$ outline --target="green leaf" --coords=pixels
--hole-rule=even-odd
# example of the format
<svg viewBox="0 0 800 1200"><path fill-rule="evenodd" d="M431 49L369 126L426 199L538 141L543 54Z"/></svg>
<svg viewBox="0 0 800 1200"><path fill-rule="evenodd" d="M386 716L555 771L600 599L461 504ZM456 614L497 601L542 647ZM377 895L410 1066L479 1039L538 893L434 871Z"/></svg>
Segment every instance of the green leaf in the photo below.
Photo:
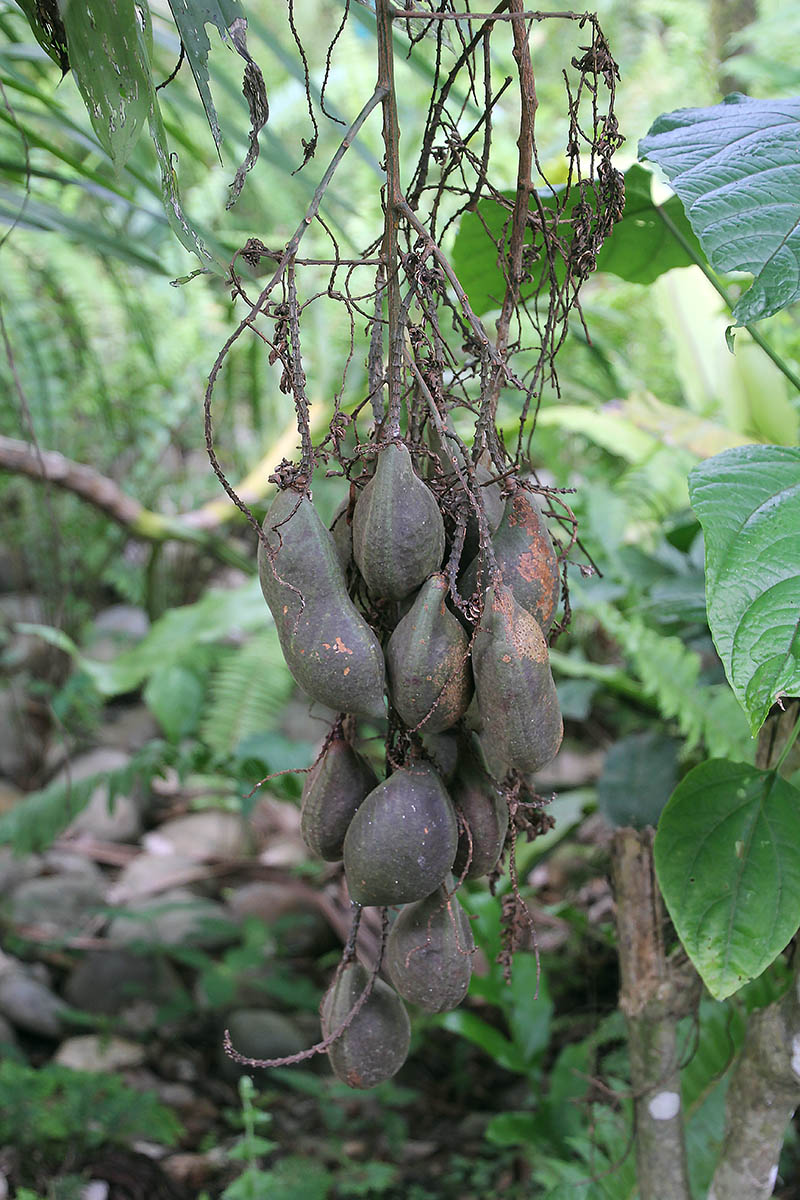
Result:
<svg viewBox="0 0 800 1200"><path fill-rule="evenodd" d="M763 771L749 765L716 758L696 766L678 785L661 817L653 851L659 883L670 915L684 947L712 995L721 1001L761 973L784 948L800 924L800 792L773 771Z"/></svg>
<svg viewBox="0 0 800 1200"><path fill-rule="evenodd" d="M82 779L72 780L65 775L54 779L41 790L27 794L7 812L0 814L0 844L10 844L19 855L41 852L47 849L55 839L86 806L96 788L102 785L107 786L109 803L113 802L114 795L127 793L137 785L147 789L153 778L162 773L168 759L168 749L159 739L147 743L126 765L105 773L92 775Z"/></svg>
<svg viewBox="0 0 800 1200"><path fill-rule="evenodd" d="M539 1122L534 1112L506 1112L495 1115L488 1124L485 1135L488 1141L496 1145L505 1146L529 1146L536 1140L539 1129Z"/></svg>
<svg viewBox="0 0 800 1200"><path fill-rule="evenodd" d="M65 29L70 64L97 136L116 165L121 168L128 159L150 112L152 83L141 23L133 0L108 0L102 4L92 4L85 0L71 0L58 6Z"/></svg>
<svg viewBox="0 0 800 1200"><path fill-rule="evenodd" d="M613 745L606 758L601 776L597 782L597 800L600 811L616 826L632 825L638 828L657 824L658 818L675 786L677 778L677 742L652 730L623 737Z"/></svg>
<svg viewBox="0 0 800 1200"><path fill-rule="evenodd" d="M535 1063L549 1044L553 1009L546 977L540 970L534 953L520 953L515 956L510 985L503 993L503 1002L514 1043L524 1066L528 1067Z"/></svg>
<svg viewBox="0 0 800 1200"><path fill-rule="evenodd" d="M265 734L274 729L294 688L294 681L285 663L274 625L250 640L221 664L213 677L207 713L202 724L202 740L220 756L235 753L241 758L243 744L251 755Z"/></svg>
<svg viewBox="0 0 800 1200"><path fill-rule="evenodd" d="M748 717L754 735L780 696L800 694L800 450L795 448L755 445L731 449L699 465L689 475L690 501L704 529L706 562L706 600L710 630L730 683Z"/></svg>
<svg viewBox="0 0 800 1200"><path fill-rule="evenodd" d="M622 217L600 250L596 268L631 282L648 284L670 269L693 265L703 254L677 196L670 197L663 206L654 202L651 191L652 173L635 163L625 175L625 206ZM453 249L453 264L476 312L480 314L500 306L506 286L499 265L497 245L509 220L515 193L507 192L505 205L494 199L481 199L475 210L463 213ZM582 196L576 191L568 200L562 187L546 192L536 192L530 199L531 212L541 210L550 218L550 230L567 248L572 240L577 207L588 205L590 212L596 214L598 201L590 188ZM542 285L547 264L545 255L540 252L528 269L528 280L521 292L523 298L530 296ZM529 228L524 241L541 249L541 234L535 237ZM556 279L561 282L564 276L563 262L559 260L555 267Z"/></svg>
<svg viewBox="0 0 800 1200"><path fill-rule="evenodd" d="M472 1013L462 1009L457 1009L444 1015L441 1019L442 1026L451 1032L463 1037L487 1053L500 1067L513 1072L524 1072L525 1067L514 1044L495 1028Z"/></svg>
<svg viewBox="0 0 800 1200"><path fill-rule="evenodd" d="M83 654L69 637L61 631L47 626L19 623L14 627L21 633L34 634L68 653L82 670L88 674L99 691L106 697L124 694L135 690L155 672L184 659L197 646L220 641L232 635L268 626L272 622L256 578L235 589L210 588L197 603L172 609L155 621L147 635L135 647L108 663L93 659Z"/></svg>
<svg viewBox="0 0 800 1200"><path fill-rule="evenodd" d="M253 165L258 155L258 134L265 123L269 112L263 75L248 52L245 34L247 23L239 0L168 0L208 119L213 138L219 150L221 138L219 124L209 85L208 60L210 45L205 29L206 24L213 23L224 40L229 40L245 62L243 92L250 108L251 123L250 144L246 158L237 171L228 208L239 195L247 172Z"/></svg>
<svg viewBox="0 0 800 1200"><path fill-rule="evenodd" d="M51 58L59 65L63 76L70 68L66 36L62 19L56 4L52 3L45 9L38 0L17 0L27 19L37 41ZM45 23L40 17L46 10L47 19Z"/></svg>
<svg viewBox="0 0 800 1200"><path fill-rule="evenodd" d="M204 687L198 676L183 666L173 664L161 668L153 673L144 692L143 698L171 742L177 742L196 728L204 702Z"/></svg>
<svg viewBox="0 0 800 1200"><path fill-rule="evenodd" d="M660 116L639 144L639 156L659 163L684 205L689 221L712 266L720 272L747 271L755 276L753 284L732 310L738 326L770 316L800 297L800 141L799 134L800 98L763 100L732 93L719 105L698 109L683 109Z"/></svg>
<svg viewBox="0 0 800 1200"><path fill-rule="evenodd" d="M613 274L626 281L641 284L649 284L669 270L691 266L704 257L702 249L687 219L679 196L672 196L663 204L656 204L652 196L652 173L635 163L625 174L625 205L622 218L615 226L597 256L597 270Z"/></svg>
<svg viewBox="0 0 800 1200"><path fill-rule="evenodd" d="M205 28L206 23L214 23L223 39L227 37L231 22L236 19L243 19L243 13L237 0L169 0L169 5L206 114L215 144L219 148L221 140L219 122L209 87L208 56L211 47Z"/></svg>
<svg viewBox="0 0 800 1200"><path fill-rule="evenodd" d="M162 198L168 221L181 244L207 264L215 261L218 269L225 269L221 261L213 259L184 213L153 80L150 60L151 20L147 4L135 5L133 0L114 0L98 5L85 0L73 0L59 7L65 26L70 64L97 136L119 170L129 159L146 121L160 168Z"/></svg>

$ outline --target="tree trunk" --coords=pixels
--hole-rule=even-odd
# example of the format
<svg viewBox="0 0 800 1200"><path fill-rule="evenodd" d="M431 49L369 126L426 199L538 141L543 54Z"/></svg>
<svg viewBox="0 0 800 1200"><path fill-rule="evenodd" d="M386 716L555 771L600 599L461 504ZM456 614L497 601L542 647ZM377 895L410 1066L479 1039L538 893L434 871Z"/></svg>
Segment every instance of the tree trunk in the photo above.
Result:
<svg viewBox="0 0 800 1200"><path fill-rule="evenodd" d="M733 49L728 45L732 35L744 29L758 17L757 0L710 0L710 21L711 49L717 64L718 86L723 95L736 91L746 91L746 84L736 75L736 57L747 49L744 45Z"/></svg>
<svg viewBox="0 0 800 1200"><path fill-rule="evenodd" d="M621 976L620 1007L626 1017L634 1104L636 1157L640 1200L690 1200L681 1100L679 1057L676 1035L677 1021L693 1010L699 1000L699 980L689 962L665 959L662 934L665 916L654 872L652 852L654 831L626 828L616 831L612 846L612 875L617 907L618 951Z"/></svg>

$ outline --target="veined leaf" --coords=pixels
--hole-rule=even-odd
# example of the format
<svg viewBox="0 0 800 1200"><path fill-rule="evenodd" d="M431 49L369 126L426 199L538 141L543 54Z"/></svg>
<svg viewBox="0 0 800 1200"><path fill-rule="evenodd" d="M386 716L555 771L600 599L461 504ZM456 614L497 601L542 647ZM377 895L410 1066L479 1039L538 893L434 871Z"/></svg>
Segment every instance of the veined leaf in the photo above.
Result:
<svg viewBox="0 0 800 1200"><path fill-rule="evenodd" d="M732 93L721 104L705 108L680 110L660 116L639 144L639 155L661 166L684 205L688 219L712 266L720 272L747 271L755 276L753 284L733 308L733 319L739 326L771 315L800 298L800 98L763 100Z"/></svg>
<svg viewBox="0 0 800 1200"><path fill-rule="evenodd" d="M630 282L648 284L672 268L690 266L705 257L684 213L680 199L673 195L660 206L652 198L652 174L637 163L625 173L625 205L623 214L597 255L596 270L610 273ZM489 198L479 201L476 212L467 212L462 216L453 251L453 263L475 310L480 314L501 305L506 284L498 263L497 243L502 239L504 227L510 227L510 207L515 193L506 193L507 206ZM567 202L562 189L556 188L549 192L538 192L530 200L531 212L543 212L562 243L569 244L572 239L576 205L587 205L596 214L597 202L593 189L588 188L582 197L577 191ZM532 295L543 283L543 272L549 270L543 253L530 265L528 280L521 290L523 298ZM528 229L526 244L541 246L541 236ZM556 262L556 279L563 279L563 264Z"/></svg>
<svg viewBox="0 0 800 1200"><path fill-rule="evenodd" d="M714 758L695 767L676 788L661 817L654 847L656 872L667 907L683 946L712 994L721 1001L765 970L787 944L800 924L800 792L773 771L763 771L749 765Z"/></svg>
<svg viewBox="0 0 800 1200"><path fill-rule="evenodd" d="M690 501L704 529L706 562L706 599L710 629L733 690L747 714L754 735L764 721L772 704L782 695L800 695L800 449L755 445L731 449L701 464L689 475Z"/></svg>

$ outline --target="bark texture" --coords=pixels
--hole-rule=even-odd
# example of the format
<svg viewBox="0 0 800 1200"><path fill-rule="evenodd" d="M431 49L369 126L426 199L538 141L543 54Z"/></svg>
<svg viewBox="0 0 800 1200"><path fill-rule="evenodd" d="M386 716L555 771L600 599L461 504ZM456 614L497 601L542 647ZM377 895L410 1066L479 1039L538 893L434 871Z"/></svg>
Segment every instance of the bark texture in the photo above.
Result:
<svg viewBox="0 0 800 1200"><path fill-rule="evenodd" d="M612 875L617 907L618 949L621 976L620 1007L627 1021L634 1104L637 1169L640 1200L690 1200L681 1100L679 1053L676 1037L676 1023L696 1006L699 998L699 980L688 962L665 959L662 933L665 917L654 871L652 852L654 831L626 828L616 831L612 847Z"/></svg>

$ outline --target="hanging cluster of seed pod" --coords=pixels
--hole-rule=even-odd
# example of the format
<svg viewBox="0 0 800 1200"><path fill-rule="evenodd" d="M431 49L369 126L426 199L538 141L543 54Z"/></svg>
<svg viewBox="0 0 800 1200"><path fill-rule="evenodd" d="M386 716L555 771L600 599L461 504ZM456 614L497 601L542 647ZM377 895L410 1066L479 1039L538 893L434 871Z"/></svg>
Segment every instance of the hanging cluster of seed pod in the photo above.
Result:
<svg viewBox="0 0 800 1200"><path fill-rule="evenodd" d="M514 849L518 831L534 835L550 826L530 778L558 753L563 726L547 646L570 618L564 566L577 539L575 518L558 493L530 475L530 442L544 391L559 390L554 361L604 239L622 212L623 184L611 160L621 140L613 107L618 70L594 13L528 12L519 0L476 14L460 0L403 7L375 0L376 87L346 131L293 236L278 255L251 237L230 265L234 295L248 307L211 369L204 405L206 442L213 471L259 537L259 574L288 666L305 693L337 714L303 792L301 828L310 851L331 862L341 861L355 917L342 959L322 1005L322 1041L290 1060L258 1061L226 1050L245 1066L277 1066L326 1051L336 1074L354 1087L372 1087L400 1069L410 1043L406 1002L436 1013L458 1005L469 987L474 949L469 918L456 893L466 879L497 876L506 851L512 892L503 901L506 966L527 914L516 880ZM294 399L301 453L298 464L282 463L272 477L279 492L261 525L226 479L212 447L211 396L226 355L244 332L257 332L282 368L278 387ZM383 232L355 259L347 259L320 210L326 189L349 147L378 107L383 114ZM529 33L536 22L570 23L581 40L563 71L566 186L556 189L544 174L535 139L536 93ZM314 445L300 341L308 306L336 300L348 313L351 339L326 436ZM394 79L395 40L401 29L410 46L431 50L431 89L414 170L401 171L399 114ZM474 217L494 247L489 309L498 313L490 336L456 273L445 240L452 225ZM499 39L516 64L517 187L507 193L507 163L493 180L495 113L512 78L499 85L491 48ZM330 530L322 521L311 498L314 472L324 466L350 483ZM382 927L379 955L369 968L357 959L360 914L377 907ZM348 373L366 317L366 387L349 393ZM331 257L298 260L300 241L315 224L329 240ZM270 261L268 280L255 300L235 269L238 257L251 267ZM313 281L304 299L298 295L299 267L331 267L327 287ZM322 93L351 8L347 6L327 51ZM364 752L375 733L385 744L381 763ZM555 548L546 521L555 519L563 534ZM367 441L360 433L371 407L372 427ZM318 144L304 139L305 164Z"/></svg>
<svg viewBox="0 0 800 1200"><path fill-rule="evenodd" d="M495 871L509 831L509 794L519 792L519 781L552 760L562 740L562 723L545 641L560 595L560 564L537 500L511 473L497 480L486 461L471 465L473 521L467 520L447 470L452 460L435 428L415 454L401 435L372 446L372 469L361 475L329 532L307 492L288 486L278 493L265 518L259 557L260 580L290 670L309 697L334 709L338 715L303 790L301 830L310 851L328 861L341 860L352 904L398 910L385 941L382 966L391 983L376 978L347 953L322 1005L322 1027L332 1068L350 1086L368 1088L395 1074L406 1058L410 1033L404 1001L434 1013L455 1008L469 986L474 946L469 917L455 895L462 882ZM386 777L380 780L358 746L359 718L386 732ZM454 542L463 540L472 554L463 571L452 571Z"/></svg>

